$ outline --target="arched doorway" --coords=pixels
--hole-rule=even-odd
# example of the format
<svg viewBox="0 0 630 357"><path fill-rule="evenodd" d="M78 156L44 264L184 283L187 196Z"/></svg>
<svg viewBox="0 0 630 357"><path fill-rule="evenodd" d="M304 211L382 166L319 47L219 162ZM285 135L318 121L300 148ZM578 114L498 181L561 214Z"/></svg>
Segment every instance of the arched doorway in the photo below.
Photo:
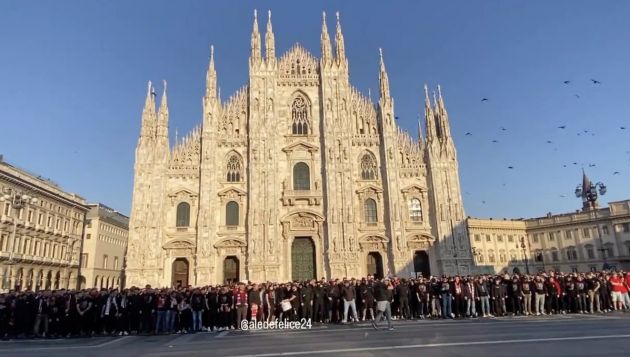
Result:
<svg viewBox="0 0 630 357"><path fill-rule="evenodd" d="M381 254L378 252L370 252L367 257L367 274L372 276L377 279L383 278L383 260Z"/></svg>
<svg viewBox="0 0 630 357"><path fill-rule="evenodd" d="M60 275L61 277L59 270L55 275L54 285L54 289L59 289L60 287Z"/></svg>
<svg viewBox="0 0 630 357"><path fill-rule="evenodd" d="M240 264L239 259L235 256L229 256L224 259L223 265L224 281L226 283L230 283L239 281L240 279L239 274L240 276Z"/></svg>
<svg viewBox="0 0 630 357"><path fill-rule="evenodd" d="M189 268L189 264L187 258L178 258L173 261L172 267L172 287L183 287L188 286Z"/></svg>
<svg viewBox="0 0 630 357"><path fill-rule="evenodd" d="M46 277L45 286L45 290L49 290L51 289L52 281L52 273L53 272L49 271Z"/></svg>
<svg viewBox="0 0 630 357"><path fill-rule="evenodd" d="M430 277L430 267L429 258L427 252L423 250L418 250L420 251L415 251L414 256L414 269L416 276L420 275L426 278Z"/></svg>
<svg viewBox="0 0 630 357"><path fill-rule="evenodd" d="M311 237L296 237L293 241L291 250L292 268L292 280L297 281L302 281L316 279L315 253L315 248Z"/></svg>

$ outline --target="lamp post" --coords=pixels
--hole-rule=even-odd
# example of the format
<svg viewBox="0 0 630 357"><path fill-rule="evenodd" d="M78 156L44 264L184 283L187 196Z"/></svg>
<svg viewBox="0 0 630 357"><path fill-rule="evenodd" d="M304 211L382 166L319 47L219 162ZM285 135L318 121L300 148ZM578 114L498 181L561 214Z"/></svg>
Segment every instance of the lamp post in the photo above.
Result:
<svg viewBox="0 0 630 357"><path fill-rule="evenodd" d="M583 203L583 210L588 210L597 208L598 191L600 195L605 195L607 191L607 187L605 186L603 182L598 182L594 184L586 175L583 169L583 182L576 187L575 192L575 196L582 199Z"/></svg>
<svg viewBox="0 0 630 357"><path fill-rule="evenodd" d="M20 211L26 208L30 204L37 204L38 199L24 192L19 192L10 188L6 188L0 194L0 202L8 202L15 211L16 213L12 218L13 227L10 240L9 240L7 249L9 252L9 258L5 265L9 266L8 271L3 280L3 286L6 279L10 280L13 275L13 265L15 264L14 257L15 244L17 229L18 219ZM14 289L16 285L14 281L14 287L9 286L9 290Z"/></svg>
<svg viewBox="0 0 630 357"><path fill-rule="evenodd" d="M528 275L530 274L528 260L526 252L526 248L525 239L522 235L520 238L520 248L522 249L524 258L525 259L526 271ZM518 249L519 247L519 243L517 243L516 245Z"/></svg>

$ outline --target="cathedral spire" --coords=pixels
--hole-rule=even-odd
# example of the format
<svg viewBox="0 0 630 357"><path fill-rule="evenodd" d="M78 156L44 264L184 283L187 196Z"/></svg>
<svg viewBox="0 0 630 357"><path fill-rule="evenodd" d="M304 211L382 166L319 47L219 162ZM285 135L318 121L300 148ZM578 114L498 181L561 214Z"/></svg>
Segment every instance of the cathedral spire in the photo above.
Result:
<svg viewBox="0 0 630 357"><path fill-rule="evenodd" d="M326 14L324 11L322 14L322 21L321 44L321 60L324 65L328 64L332 62L332 49L330 39L328 32L326 21Z"/></svg>
<svg viewBox="0 0 630 357"><path fill-rule="evenodd" d="M441 88L438 84L437 91L438 89L437 108L436 113L438 117L441 137L442 140L448 140L451 138L450 127L447 110L446 109L442 95Z"/></svg>
<svg viewBox="0 0 630 357"><path fill-rule="evenodd" d="M168 137L168 129L169 115L167 99L167 83L165 79L163 82L164 89L163 87L163 93L158 113L158 119L157 132L156 130L157 137Z"/></svg>
<svg viewBox="0 0 630 357"><path fill-rule="evenodd" d="M266 51L266 59L268 64L275 61L275 39L272 27L271 14L271 10L268 10L268 19L265 39Z"/></svg>
<svg viewBox="0 0 630 357"><path fill-rule="evenodd" d="M426 83L424 87L425 97L425 122L426 130L427 142L431 142L437 137L435 125L435 118L429 97L427 84Z"/></svg>
<svg viewBox="0 0 630 357"><path fill-rule="evenodd" d="M388 76L386 71L383 57L383 53L381 48L379 48L380 62L379 85L380 83L380 98L385 99L390 99L390 93Z"/></svg>
<svg viewBox="0 0 630 357"><path fill-rule="evenodd" d="M344 37L343 36L340 23L340 14L337 10L336 15L336 34L335 38L336 50L336 58L338 65L342 65L347 64L347 61L345 53Z"/></svg>
<svg viewBox="0 0 630 357"><path fill-rule="evenodd" d="M155 107L155 91L152 85L151 80L148 83L147 93L141 119L141 137L146 138L153 138L155 133L155 114L156 116Z"/></svg>
<svg viewBox="0 0 630 357"><path fill-rule="evenodd" d="M207 73L206 84L206 99L212 99L217 97L217 76L215 68L214 55L214 47L212 44L210 47L210 54L209 65Z"/></svg>
<svg viewBox="0 0 630 357"><path fill-rule="evenodd" d="M258 64L261 60L261 39L259 31L259 27L257 17L257 10L254 10L254 16L253 29L251 37L251 46L250 65Z"/></svg>

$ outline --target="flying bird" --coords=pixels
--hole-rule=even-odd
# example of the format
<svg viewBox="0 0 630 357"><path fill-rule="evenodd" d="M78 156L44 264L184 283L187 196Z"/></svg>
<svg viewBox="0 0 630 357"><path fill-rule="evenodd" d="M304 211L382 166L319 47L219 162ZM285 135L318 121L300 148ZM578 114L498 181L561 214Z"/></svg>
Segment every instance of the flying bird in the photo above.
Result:
<svg viewBox="0 0 630 357"><path fill-rule="evenodd" d="M595 84L601 84L601 82L595 79L591 79L592 83Z"/></svg>
<svg viewBox="0 0 630 357"><path fill-rule="evenodd" d="M492 140L493 143L498 143L498 140Z"/></svg>
<svg viewBox="0 0 630 357"><path fill-rule="evenodd" d="M503 131L507 131L508 130L504 127L499 128Z"/></svg>
<svg viewBox="0 0 630 357"><path fill-rule="evenodd" d="M481 101L482 102L490 100L487 98L482 98Z"/></svg>
<svg viewBox="0 0 630 357"><path fill-rule="evenodd" d="M509 166L506 168L510 169L514 169L514 167L513 166Z"/></svg>
<svg viewBox="0 0 630 357"><path fill-rule="evenodd" d="M466 132L465 136L471 136L472 134L470 132Z"/></svg>
<svg viewBox="0 0 630 357"><path fill-rule="evenodd" d="M567 85L570 84L571 81L569 80L565 80L563 83Z"/></svg>
<svg viewBox="0 0 630 357"><path fill-rule="evenodd" d="M560 129L564 129L567 127L564 125L557 127Z"/></svg>
<svg viewBox="0 0 630 357"><path fill-rule="evenodd" d="M562 166L565 168L568 166L565 164Z"/></svg>
<svg viewBox="0 0 630 357"><path fill-rule="evenodd" d="M574 94L574 96L578 99L580 99L580 96L578 94Z"/></svg>
<svg viewBox="0 0 630 357"><path fill-rule="evenodd" d="M619 171L615 171L613 174L613 175L617 175L621 173Z"/></svg>
<svg viewBox="0 0 630 357"><path fill-rule="evenodd" d="M486 204L486 201L482 201L482 204Z"/></svg>
<svg viewBox="0 0 630 357"><path fill-rule="evenodd" d="M597 165L595 164L589 164L589 167L594 167Z"/></svg>
<svg viewBox="0 0 630 357"><path fill-rule="evenodd" d="M560 195L561 198L565 198L567 196L564 195Z"/></svg>
<svg viewBox="0 0 630 357"><path fill-rule="evenodd" d="M626 130L626 127L622 126L619 128L622 130Z"/></svg>
<svg viewBox="0 0 630 357"><path fill-rule="evenodd" d="M545 142L548 144L551 144L553 142L549 140Z"/></svg>
<svg viewBox="0 0 630 357"><path fill-rule="evenodd" d="M576 162L571 163L574 165L575 165L579 164Z"/></svg>

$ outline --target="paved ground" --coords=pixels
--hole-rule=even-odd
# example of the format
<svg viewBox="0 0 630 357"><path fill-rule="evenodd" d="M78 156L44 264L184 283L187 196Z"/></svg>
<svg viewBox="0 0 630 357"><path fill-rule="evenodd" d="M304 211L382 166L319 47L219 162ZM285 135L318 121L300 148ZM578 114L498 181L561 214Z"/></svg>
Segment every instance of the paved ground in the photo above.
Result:
<svg viewBox="0 0 630 357"><path fill-rule="evenodd" d="M572 315L547 317L486 319L458 321L395 321L395 331L380 330L376 331L366 324L359 324L352 326L313 326L312 330L282 331L259 330L255 331L226 331L218 333L202 333L190 335L109 337L61 340L0 341L0 356L73 356L106 356L110 357L137 356L151 357L168 356L284 356L308 355L329 356L524 356L630 356L630 314L576 316Z"/></svg>

